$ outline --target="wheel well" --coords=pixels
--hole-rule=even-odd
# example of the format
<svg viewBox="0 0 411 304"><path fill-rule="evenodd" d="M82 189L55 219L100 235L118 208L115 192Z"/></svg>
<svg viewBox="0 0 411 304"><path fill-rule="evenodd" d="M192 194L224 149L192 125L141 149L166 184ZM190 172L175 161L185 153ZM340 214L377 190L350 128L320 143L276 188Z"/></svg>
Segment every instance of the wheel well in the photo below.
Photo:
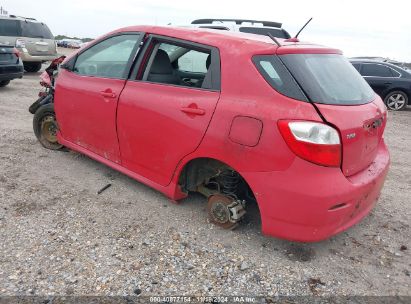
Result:
<svg viewBox="0 0 411 304"><path fill-rule="evenodd" d="M206 195L200 188L207 187L205 188L214 187L211 185L216 185L218 189L222 191L226 185L218 185L219 179L228 172L236 176L238 175L238 182L236 190L233 194L240 199L243 199L247 201L252 201L257 202L251 188L241 174L228 165L218 160L210 158L198 158L190 161L185 165L180 174L178 183L184 192L199 192Z"/></svg>

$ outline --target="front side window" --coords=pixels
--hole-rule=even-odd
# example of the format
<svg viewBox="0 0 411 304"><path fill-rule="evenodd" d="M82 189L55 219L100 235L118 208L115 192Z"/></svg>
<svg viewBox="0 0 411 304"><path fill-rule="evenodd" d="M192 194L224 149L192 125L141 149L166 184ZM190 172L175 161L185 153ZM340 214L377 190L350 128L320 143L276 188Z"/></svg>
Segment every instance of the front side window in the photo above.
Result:
<svg viewBox="0 0 411 304"><path fill-rule="evenodd" d="M78 56L74 68L74 72L81 75L109 78L126 79L132 59L138 48L137 43L140 37L140 34L128 34L126 35L120 35L109 38L97 44L86 50Z"/></svg>
<svg viewBox="0 0 411 304"><path fill-rule="evenodd" d="M169 43L167 42L156 42L153 47L153 51L146 66L142 80L151 82L188 87L208 89L219 89L219 83L214 83L218 78L212 77L213 70L211 67L213 59L217 61L218 55L213 55L212 50L206 47L190 45ZM214 71L215 74L220 71Z"/></svg>
<svg viewBox="0 0 411 304"><path fill-rule="evenodd" d="M367 63L362 65L361 74L364 76L384 77L391 77L393 76L390 69L386 66L379 64L373 64Z"/></svg>

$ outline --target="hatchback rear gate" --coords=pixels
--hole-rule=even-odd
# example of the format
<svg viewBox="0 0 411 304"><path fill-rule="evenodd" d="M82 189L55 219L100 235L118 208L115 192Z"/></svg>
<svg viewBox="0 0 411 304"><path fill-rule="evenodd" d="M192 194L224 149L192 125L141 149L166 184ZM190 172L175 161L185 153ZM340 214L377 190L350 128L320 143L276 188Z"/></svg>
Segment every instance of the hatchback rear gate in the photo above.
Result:
<svg viewBox="0 0 411 304"><path fill-rule="evenodd" d="M386 119L386 109L381 100L372 90L351 64L341 54L289 54L279 56L296 80L309 99L319 111L325 122L332 126L340 132L342 151L342 162L341 167L345 176L351 176L367 168L376 157L379 144L383 135Z"/></svg>

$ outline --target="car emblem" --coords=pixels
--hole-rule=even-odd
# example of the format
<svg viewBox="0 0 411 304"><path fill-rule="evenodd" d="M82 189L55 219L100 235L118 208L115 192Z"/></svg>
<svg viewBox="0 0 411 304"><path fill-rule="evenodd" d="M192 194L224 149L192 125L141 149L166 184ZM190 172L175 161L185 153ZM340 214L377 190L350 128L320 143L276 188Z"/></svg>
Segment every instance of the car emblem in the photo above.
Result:
<svg viewBox="0 0 411 304"><path fill-rule="evenodd" d="M347 134L346 138L347 136L347 139L354 139L356 137L356 133L349 133L351 134Z"/></svg>

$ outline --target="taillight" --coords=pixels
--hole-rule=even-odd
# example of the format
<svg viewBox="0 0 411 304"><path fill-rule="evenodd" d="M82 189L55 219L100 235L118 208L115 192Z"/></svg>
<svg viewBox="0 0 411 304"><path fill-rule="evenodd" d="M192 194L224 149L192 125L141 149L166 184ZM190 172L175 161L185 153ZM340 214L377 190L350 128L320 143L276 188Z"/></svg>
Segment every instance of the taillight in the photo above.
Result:
<svg viewBox="0 0 411 304"><path fill-rule="evenodd" d="M20 52L15 48L13 48L13 53L17 56L15 57L20 57Z"/></svg>
<svg viewBox="0 0 411 304"><path fill-rule="evenodd" d="M339 167L341 164L341 144L338 131L330 126L322 123L307 121L301 121L279 120L278 125L279 129L284 139L291 150L299 157L313 163L320 165L334 167Z"/></svg>
<svg viewBox="0 0 411 304"><path fill-rule="evenodd" d="M15 45L16 48L25 48L25 41L22 39L17 39Z"/></svg>

